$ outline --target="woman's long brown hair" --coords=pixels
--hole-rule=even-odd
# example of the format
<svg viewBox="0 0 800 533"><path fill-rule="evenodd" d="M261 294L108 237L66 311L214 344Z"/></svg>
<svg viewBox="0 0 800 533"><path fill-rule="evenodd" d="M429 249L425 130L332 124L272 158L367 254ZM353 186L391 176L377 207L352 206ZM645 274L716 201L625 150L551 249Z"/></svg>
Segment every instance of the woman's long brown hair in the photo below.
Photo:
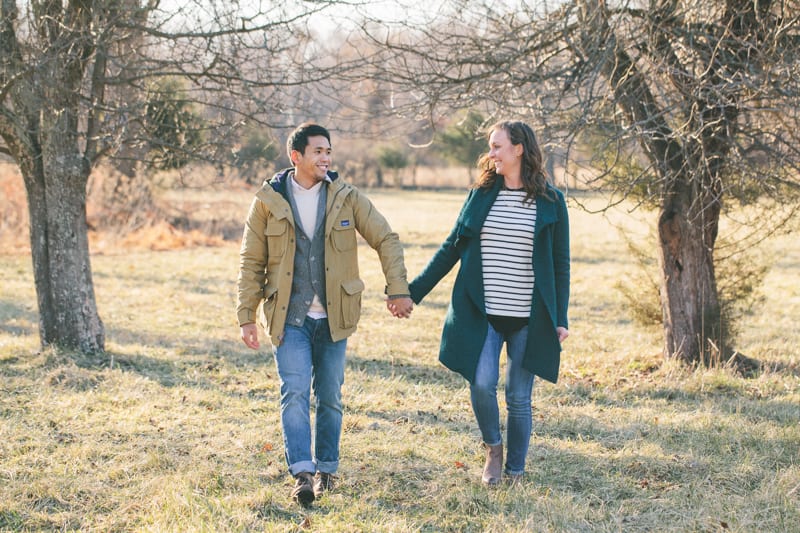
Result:
<svg viewBox="0 0 800 533"><path fill-rule="evenodd" d="M522 121L500 121L491 126L487 132L487 138L492 132L502 129L507 133L512 145L523 145L523 151L521 165L521 179L526 195L525 201L531 201L540 195L550 198L551 196L547 188L547 179L543 165L543 156L535 135L531 127ZM499 176L496 172L494 164L486 153L480 158L477 165L481 172L474 186L476 188L491 188Z"/></svg>

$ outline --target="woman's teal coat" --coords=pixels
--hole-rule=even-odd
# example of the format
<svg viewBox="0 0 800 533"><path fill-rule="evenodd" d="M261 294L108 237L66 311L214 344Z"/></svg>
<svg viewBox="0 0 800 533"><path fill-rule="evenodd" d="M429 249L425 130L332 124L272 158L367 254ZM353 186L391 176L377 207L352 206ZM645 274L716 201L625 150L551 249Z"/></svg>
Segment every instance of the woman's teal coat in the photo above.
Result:
<svg viewBox="0 0 800 533"><path fill-rule="evenodd" d="M411 298L418 304L454 266L460 260L461 264L453 287L451 299L443 328L439 359L446 367L464 376L471 384L474 380L477 364L488 331L488 321L485 309L480 240L480 232L486 217L500 190L503 180L497 179L493 187L486 189L472 189L467 197L452 231L424 269L410 285ZM570 279L569 227L566 203L561 192L548 185L553 200L540 196L536 198L537 212L534 241L533 260L535 279L526 349L523 367L542 378L555 383L558 376L561 348L556 331L557 326L568 327L567 315Z"/></svg>

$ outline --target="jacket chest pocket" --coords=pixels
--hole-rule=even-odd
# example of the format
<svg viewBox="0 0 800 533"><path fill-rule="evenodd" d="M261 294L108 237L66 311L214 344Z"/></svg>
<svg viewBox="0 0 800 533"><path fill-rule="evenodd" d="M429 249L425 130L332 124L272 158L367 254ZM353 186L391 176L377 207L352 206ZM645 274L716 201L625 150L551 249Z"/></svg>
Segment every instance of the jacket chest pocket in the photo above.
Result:
<svg viewBox="0 0 800 533"><path fill-rule="evenodd" d="M332 236L331 236L333 245L336 250L341 252L351 250L356 248L357 242L355 229L351 226L342 227L339 223L333 227Z"/></svg>
<svg viewBox="0 0 800 533"><path fill-rule="evenodd" d="M285 254L289 238L288 223L284 220L270 220L267 225L264 231L267 247L267 257L283 256Z"/></svg>

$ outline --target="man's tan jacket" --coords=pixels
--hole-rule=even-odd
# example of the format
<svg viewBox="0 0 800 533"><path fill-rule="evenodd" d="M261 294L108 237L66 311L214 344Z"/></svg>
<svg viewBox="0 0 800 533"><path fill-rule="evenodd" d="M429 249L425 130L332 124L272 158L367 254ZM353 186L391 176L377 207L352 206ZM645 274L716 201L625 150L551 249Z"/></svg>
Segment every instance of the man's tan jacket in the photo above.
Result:
<svg viewBox="0 0 800 533"><path fill-rule="evenodd" d="M332 340L336 341L346 338L355 331L361 310L361 299L364 284L359 276L356 230L378 254L386 281L386 294L390 296L408 296L409 291L402 247L397 235L365 195L333 173L328 173L333 180L322 184L328 187L324 229L325 233L325 246L326 308ZM292 175L285 171L268 182L256 193L247 217L240 252L237 311L239 325L257 322L262 325L275 346L282 342L293 278L296 227L290 204L280 192Z"/></svg>

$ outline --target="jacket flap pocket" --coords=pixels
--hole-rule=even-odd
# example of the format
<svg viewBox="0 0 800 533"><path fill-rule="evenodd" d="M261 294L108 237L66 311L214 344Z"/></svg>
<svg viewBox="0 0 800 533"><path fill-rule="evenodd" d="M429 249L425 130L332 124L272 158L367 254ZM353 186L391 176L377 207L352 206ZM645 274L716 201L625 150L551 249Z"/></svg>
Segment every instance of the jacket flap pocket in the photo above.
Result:
<svg viewBox="0 0 800 533"><path fill-rule="evenodd" d="M264 235L283 235L287 230L287 223L284 221L274 221L274 220L269 223L265 226Z"/></svg>
<svg viewBox="0 0 800 533"><path fill-rule="evenodd" d="M342 282L342 287L347 294L352 295L359 293L363 291L365 287L364 282L360 279L354 279Z"/></svg>
<svg viewBox="0 0 800 533"><path fill-rule="evenodd" d="M265 300L269 300L277 291L277 287L268 284L264 287L263 292L263 297Z"/></svg>

